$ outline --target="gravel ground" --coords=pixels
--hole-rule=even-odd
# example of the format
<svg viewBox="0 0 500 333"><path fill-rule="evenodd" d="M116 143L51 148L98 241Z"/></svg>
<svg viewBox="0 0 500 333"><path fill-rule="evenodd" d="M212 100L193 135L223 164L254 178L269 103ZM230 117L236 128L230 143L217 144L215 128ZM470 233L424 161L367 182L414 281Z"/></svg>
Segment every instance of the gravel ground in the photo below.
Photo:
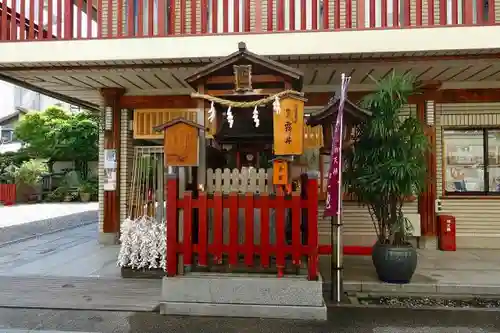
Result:
<svg viewBox="0 0 500 333"><path fill-rule="evenodd" d="M461 308L500 308L500 299L473 298L469 299L449 299L433 297L391 297L383 296L385 297L361 298L359 300L360 304L365 305L381 305L402 307L409 308L434 307Z"/></svg>
<svg viewBox="0 0 500 333"><path fill-rule="evenodd" d="M0 246L3 246L12 242L39 235L56 231L60 229L64 229L81 226L88 224L95 223L98 221L98 213L96 209L95 211L87 211L46 219L20 224L0 228Z"/></svg>

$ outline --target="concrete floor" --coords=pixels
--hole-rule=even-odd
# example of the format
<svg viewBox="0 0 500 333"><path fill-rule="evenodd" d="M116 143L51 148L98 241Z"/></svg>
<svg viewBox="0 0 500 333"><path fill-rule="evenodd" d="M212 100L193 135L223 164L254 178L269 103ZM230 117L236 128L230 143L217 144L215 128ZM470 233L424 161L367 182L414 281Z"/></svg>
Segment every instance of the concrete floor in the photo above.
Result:
<svg viewBox="0 0 500 333"><path fill-rule="evenodd" d="M0 206L0 216L5 217L0 220L0 228L16 225L28 223L36 221L52 219L64 216L86 212L97 211L98 207L98 202L90 202L88 203L53 203L33 204L29 204L9 206Z"/></svg>
<svg viewBox="0 0 500 333"><path fill-rule="evenodd" d="M409 309L353 308L329 308L328 321L322 322L261 319L193 317L163 316L153 313L86 311L11 309L0 309L0 332L5 333L74 333L156 333L160 332L183 333L307 333L447 333L500 333L500 313L469 310L465 311L413 310Z"/></svg>
<svg viewBox="0 0 500 333"><path fill-rule="evenodd" d="M104 246L97 243L97 222L0 247L0 306L97 309L105 310L142 311L151 311L157 304L161 281L130 280L121 278L119 268L115 265L119 246ZM403 287L378 282L370 257L346 257L344 263L344 283L346 291L363 292L394 292L396 287L403 292L439 293L448 288L459 294L488 294L500 295L500 251L478 250L443 252L422 249L419 253L419 262L416 274L411 284ZM325 281L329 281L329 257L322 257L320 264L321 271Z"/></svg>
<svg viewBox="0 0 500 333"><path fill-rule="evenodd" d="M88 225L43 236L6 246L0 248L0 276L39 276L78 277L120 277L119 271L116 262L119 246L106 246L97 244L98 229L97 222Z"/></svg>

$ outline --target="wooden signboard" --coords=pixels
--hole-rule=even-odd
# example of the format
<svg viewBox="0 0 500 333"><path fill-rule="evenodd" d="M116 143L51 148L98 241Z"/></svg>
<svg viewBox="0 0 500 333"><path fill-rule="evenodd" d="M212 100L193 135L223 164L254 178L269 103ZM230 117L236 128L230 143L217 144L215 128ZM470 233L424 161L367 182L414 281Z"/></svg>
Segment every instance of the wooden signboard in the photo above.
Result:
<svg viewBox="0 0 500 333"><path fill-rule="evenodd" d="M290 95L281 99L281 110L280 114L274 113L273 118L274 144L274 155L278 156L295 155L301 155L304 150L304 104L305 100L297 96Z"/></svg>
<svg viewBox="0 0 500 333"><path fill-rule="evenodd" d="M276 185L284 185L288 184L289 177L288 172L288 162L285 160L279 159L277 159L273 161L273 184Z"/></svg>
<svg viewBox="0 0 500 333"><path fill-rule="evenodd" d="M165 166L198 166L199 146L199 131L204 129L202 126L182 118L178 118L158 127L154 129L158 131L163 130L164 132L164 160Z"/></svg>
<svg viewBox="0 0 500 333"><path fill-rule="evenodd" d="M235 65L233 66L235 78L235 91L238 92L251 91L252 89L252 85L251 72L252 66L250 65Z"/></svg>

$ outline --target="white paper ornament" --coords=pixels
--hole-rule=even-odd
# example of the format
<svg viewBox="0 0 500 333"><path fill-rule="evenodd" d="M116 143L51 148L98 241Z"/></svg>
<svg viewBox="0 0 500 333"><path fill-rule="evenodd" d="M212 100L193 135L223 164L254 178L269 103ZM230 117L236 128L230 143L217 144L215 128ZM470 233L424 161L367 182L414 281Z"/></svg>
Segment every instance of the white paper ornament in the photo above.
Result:
<svg viewBox="0 0 500 333"><path fill-rule="evenodd" d="M256 105L253 112L253 120L255 124L255 127L259 127L260 123L258 110Z"/></svg>
<svg viewBox="0 0 500 333"><path fill-rule="evenodd" d="M215 115L216 111L214 106L214 102L212 100L211 105L211 106L208 112L209 116L208 117L209 122L212 123L213 123L214 119L215 119Z"/></svg>
<svg viewBox="0 0 500 333"><path fill-rule="evenodd" d="M276 114L280 114L281 110L280 103L278 96L275 96L275 98L273 104L273 110Z"/></svg>
<svg viewBox="0 0 500 333"><path fill-rule="evenodd" d="M231 106L229 106L226 113L227 117L227 120L230 128L234 127L233 126L234 120L233 115L231 110Z"/></svg>
<svg viewBox="0 0 500 333"><path fill-rule="evenodd" d="M135 269L155 269L160 268L166 270L166 230L165 221L160 222L148 216L143 216L135 220L128 218L123 221L121 227L121 235L120 240L121 244L117 264L121 267L129 267Z"/></svg>

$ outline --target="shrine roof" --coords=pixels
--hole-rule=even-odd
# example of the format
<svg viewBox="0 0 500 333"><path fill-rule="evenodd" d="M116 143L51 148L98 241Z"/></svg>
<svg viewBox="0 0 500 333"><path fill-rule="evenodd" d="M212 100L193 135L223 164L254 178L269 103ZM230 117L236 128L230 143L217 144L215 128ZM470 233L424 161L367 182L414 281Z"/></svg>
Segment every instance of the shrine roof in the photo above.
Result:
<svg viewBox="0 0 500 333"><path fill-rule="evenodd" d="M338 97L334 96L326 106L317 113L308 117L306 124L312 126L312 127L316 126L321 125L329 118L337 114L340 100ZM359 107L353 102L348 99L345 99L344 108L344 114L349 118L351 122L357 123L361 123L373 114L369 111Z"/></svg>
<svg viewBox="0 0 500 333"><path fill-rule="evenodd" d="M229 67L232 73L233 71L232 65L247 63L259 66L269 71L274 72L288 79L292 82L293 89L300 91L302 88L304 74L298 70L266 57L258 55L248 50L244 42L240 42L238 45L238 51L215 61L201 68L185 79L186 82L196 89L199 82L208 77L216 74L214 73Z"/></svg>

